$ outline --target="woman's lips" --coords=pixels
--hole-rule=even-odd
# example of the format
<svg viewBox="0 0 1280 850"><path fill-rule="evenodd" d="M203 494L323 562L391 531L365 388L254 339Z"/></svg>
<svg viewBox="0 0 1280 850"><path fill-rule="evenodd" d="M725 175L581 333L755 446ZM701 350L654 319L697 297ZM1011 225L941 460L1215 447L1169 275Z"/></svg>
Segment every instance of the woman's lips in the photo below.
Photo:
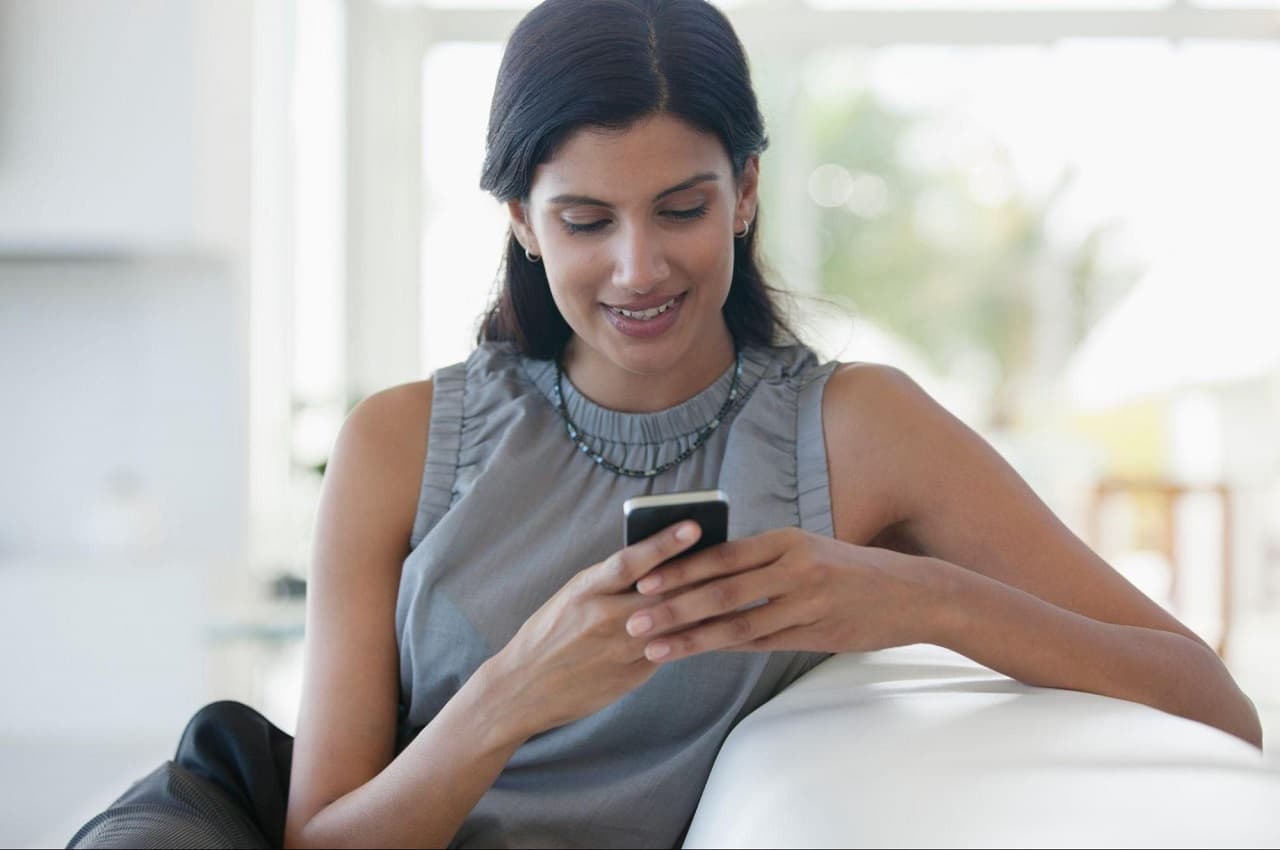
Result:
<svg viewBox="0 0 1280 850"><path fill-rule="evenodd" d="M641 312L665 306L685 293L680 292L671 294L657 295L632 301L626 304L605 304L609 307L634 313Z"/></svg>
<svg viewBox="0 0 1280 850"><path fill-rule="evenodd" d="M601 305L608 319L616 329L625 335L635 338L650 338L658 336L666 332L674 325L678 318L687 293L681 293L665 311L650 319L631 318L623 315L609 305Z"/></svg>

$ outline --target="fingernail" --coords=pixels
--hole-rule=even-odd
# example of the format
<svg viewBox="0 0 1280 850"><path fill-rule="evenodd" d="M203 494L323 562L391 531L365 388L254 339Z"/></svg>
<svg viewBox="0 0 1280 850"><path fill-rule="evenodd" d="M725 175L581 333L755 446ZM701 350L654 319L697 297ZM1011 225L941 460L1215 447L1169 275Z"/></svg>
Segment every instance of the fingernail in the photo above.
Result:
<svg viewBox="0 0 1280 850"><path fill-rule="evenodd" d="M643 593L657 589L661 583L661 578L655 575L651 575L640 580L637 584L637 590Z"/></svg>
<svg viewBox="0 0 1280 850"><path fill-rule="evenodd" d="M670 646L662 642L656 642L648 645L645 651L646 657L651 660L657 660L667 656L670 652Z"/></svg>
<svg viewBox="0 0 1280 850"><path fill-rule="evenodd" d="M628 632L632 635L639 635L649 631L652 627L653 623L651 616L642 614L632 618L627 625Z"/></svg>
<svg viewBox="0 0 1280 850"><path fill-rule="evenodd" d="M678 529L676 533L677 540L684 542L688 542L694 539L697 533L697 528L692 524L685 524Z"/></svg>

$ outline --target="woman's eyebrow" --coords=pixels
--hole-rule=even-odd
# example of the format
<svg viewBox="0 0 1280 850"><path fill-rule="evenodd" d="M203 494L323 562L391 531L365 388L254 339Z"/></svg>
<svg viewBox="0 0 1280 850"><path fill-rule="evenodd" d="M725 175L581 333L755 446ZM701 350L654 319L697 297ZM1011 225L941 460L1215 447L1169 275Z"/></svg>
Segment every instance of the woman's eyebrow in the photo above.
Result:
<svg viewBox="0 0 1280 850"><path fill-rule="evenodd" d="M548 204L566 205L577 204L612 208L612 204L589 196L570 194L561 194L548 199ZM718 175L712 172L705 172L696 175L672 187L665 189L656 195L654 201L660 200L671 194L687 189L704 182L718 180Z"/></svg>

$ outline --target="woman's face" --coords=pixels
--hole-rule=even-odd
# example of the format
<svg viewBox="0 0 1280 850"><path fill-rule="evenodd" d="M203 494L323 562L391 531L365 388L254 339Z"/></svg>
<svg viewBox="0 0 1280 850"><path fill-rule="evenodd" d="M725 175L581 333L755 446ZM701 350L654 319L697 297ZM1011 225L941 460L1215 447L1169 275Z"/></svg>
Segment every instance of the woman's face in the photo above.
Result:
<svg viewBox="0 0 1280 850"><path fill-rule="evenodd" d="M754 156L736 182L728 156L718 139L665 114L643 120L620 132L587 127L568 137L551 159L536 168L528 201L509 203L515 235L529 251L542 257L554 301L574 333L571 357L594 372L608 362L629 372L658 375L679 366L696 368L733 350L721 312L733 274L733 234L754 218L758 169Z"/></svg>

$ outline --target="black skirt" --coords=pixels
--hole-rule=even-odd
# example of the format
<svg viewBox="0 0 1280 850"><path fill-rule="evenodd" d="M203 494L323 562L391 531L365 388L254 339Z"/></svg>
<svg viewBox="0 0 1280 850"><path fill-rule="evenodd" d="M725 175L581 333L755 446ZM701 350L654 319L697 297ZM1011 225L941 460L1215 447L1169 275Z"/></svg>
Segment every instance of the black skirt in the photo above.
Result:
<svg viewBox="0 0 1280 850"><path fill-rule="evenodd" d="M71 848L281 848L283 843L293 739L249 706L233 701L219 701L201 708L186 725L174 757L137 782L114 803L83 826L67 844Z"/></svg>

